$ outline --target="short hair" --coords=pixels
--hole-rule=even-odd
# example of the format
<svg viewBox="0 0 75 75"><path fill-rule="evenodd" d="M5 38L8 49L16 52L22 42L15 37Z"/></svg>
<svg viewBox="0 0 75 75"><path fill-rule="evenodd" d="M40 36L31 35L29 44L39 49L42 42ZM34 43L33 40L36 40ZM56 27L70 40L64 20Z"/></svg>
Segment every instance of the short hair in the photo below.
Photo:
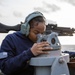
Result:
<svg viewBox="0 0 75 75"><path fill-rule="evenodd" d="M38 16L29 21L30 28L33 28L35 24L34 24L35 22L37 26L39 22L45 22L45 18L41 16Z"/></svg>

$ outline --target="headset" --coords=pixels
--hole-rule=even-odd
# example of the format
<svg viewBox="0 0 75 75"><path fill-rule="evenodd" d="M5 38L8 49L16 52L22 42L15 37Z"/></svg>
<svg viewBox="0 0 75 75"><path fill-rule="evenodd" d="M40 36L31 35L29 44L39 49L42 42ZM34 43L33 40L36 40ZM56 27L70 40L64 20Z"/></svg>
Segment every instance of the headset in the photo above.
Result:
<svg viewBox="0 0 75 75"><path fill-rule="evenodd" d="M21 33L26 35L27 36L28 36L30 27L29 23L30 21L31 20L36 17L41 16L45 18L41 12L36 11L32 13L27 16L24 23L21 25Z"/></svg>

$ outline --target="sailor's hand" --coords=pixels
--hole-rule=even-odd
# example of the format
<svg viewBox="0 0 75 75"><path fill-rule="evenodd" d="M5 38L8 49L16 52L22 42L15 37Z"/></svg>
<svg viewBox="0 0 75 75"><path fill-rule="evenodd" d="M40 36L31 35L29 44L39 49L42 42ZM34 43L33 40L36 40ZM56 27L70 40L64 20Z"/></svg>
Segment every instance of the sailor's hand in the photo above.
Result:
<svg viewBox="0 0 75 75"><path fill-rule="evenodd" d="M31 50L34 55L36 56L42 54L47 54L49 52L45 50L51 50L52 49L49 44L48 42L39 42L41 43L36 43L32 46Z"/></svg>

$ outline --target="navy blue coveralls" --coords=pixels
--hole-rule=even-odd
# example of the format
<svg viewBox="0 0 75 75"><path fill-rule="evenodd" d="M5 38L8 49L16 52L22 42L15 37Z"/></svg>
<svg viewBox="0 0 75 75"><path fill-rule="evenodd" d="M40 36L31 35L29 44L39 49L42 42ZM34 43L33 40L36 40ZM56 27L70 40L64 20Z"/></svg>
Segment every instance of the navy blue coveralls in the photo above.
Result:
<svg viewBox="0 0 75 75"><path fill-rule="evenodd" d="M7 35L3 41L2 43L0 52L7 52L7 56L8 55L6 58L2 59L0 59L0 67L2 71L5 75L33 75L34 71L34 68L33 67L29 65L29 61L33 56L34 58L34 56L31 51L30 49L34 43L27 37L24 35L20 33L20 31L16 32L12 34Z"/></svg>

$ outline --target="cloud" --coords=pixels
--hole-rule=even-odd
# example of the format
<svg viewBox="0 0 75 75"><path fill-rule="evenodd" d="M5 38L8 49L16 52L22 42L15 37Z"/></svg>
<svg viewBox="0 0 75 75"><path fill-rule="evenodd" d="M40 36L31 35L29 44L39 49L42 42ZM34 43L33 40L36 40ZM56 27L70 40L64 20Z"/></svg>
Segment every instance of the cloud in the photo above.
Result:
<svg viewBox="0 0 75 75"><path fill-rule="evenodd" d="M53 12L61 9L60 8L60 7L54 4L50 4L45 2L42 3L47 7L48 10Z"/></svg>
<svg viewBox="0 0 75 75"><path fill-rule="evenodd" d="M3 16L0 12L0 18L4 17Z"/></svg>
<svg viewBox="0 0 75 75"><path fill-rule="evenodd" d="M22 13L17 11L14 11L13 14L13 16L18 17L22 17Z"/></svg>
<svg viewBox="0 0 75 75"><path fill-rule="evenodd" d="M71 4L75 6L75 0L58 0L60 1L69 2L67 3Z"/></svg>
<svg viewBox="0 0 75 75"><path fill-rule="evenodd" d="M6 2L5 0L0 0L0 6L4 6Z"/></svg>
<svg viewBox="0 0 75 75"><path fill-rule="evenodd" d="M43 1L42 4L43 4L41 8L41 6L39 7L35 7L34 10L38 10L45 13L56 12L58 10L60 10L60 7L54 4L50 4Z"/></svg>
<svg viewBox="0 0 75 75"><path fill-rule="evenodd" d="M0 0L0 5L2 5L2 2L4 1Z"/></svg>
<svg viewBox="0 0 75 75"><path fill-rule="evenodd" d="M41 7L36 7L33 9L41 12L47 13L50 12L45 9Z"/></svg>

